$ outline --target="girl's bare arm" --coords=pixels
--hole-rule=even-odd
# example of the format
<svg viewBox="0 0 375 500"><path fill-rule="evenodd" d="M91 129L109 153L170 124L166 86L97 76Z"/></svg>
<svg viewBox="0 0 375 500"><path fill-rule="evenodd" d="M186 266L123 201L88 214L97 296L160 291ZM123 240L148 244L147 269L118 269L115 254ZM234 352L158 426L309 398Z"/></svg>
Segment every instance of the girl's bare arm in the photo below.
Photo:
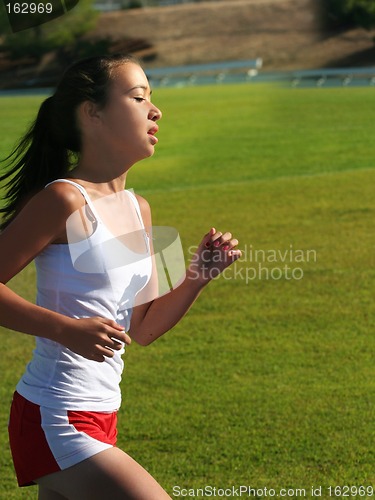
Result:
<svg viewBox="0 0 375 500"><path fill-rule="evenodd" d="M239 242L229 233L221 233L212 228L203 238L187 270L185 279L179 286L170 292L147 303L135 307L131 319L130 335L136 342L142 345L148 345L175 326L189 310L205 286L216 276L241 256L241 252L235 248ZM148 203L138 196L145 226L151 228L151 215Z"/></svg>
<svg viewBox="0 0 375 500"><path fill-rule="evenodd" d="M130 339L123 331L122 327L112 320L101 318L90 318L77 320L46 309L29 302L18 295L7 286L8 281L16 275L29 263L48 245L65 233L65 224L68 217L73 211L79 209L84 203L83 198L75 188L71 188L64 185L55 184L43 190L33 197L14 220L0 235L0 324L5 327L17 331L46 338L60 343L77 353L87 358L103 362L105 356L113 357L113 350L117 350L121 347L113 338L129 344Z"/></svg>

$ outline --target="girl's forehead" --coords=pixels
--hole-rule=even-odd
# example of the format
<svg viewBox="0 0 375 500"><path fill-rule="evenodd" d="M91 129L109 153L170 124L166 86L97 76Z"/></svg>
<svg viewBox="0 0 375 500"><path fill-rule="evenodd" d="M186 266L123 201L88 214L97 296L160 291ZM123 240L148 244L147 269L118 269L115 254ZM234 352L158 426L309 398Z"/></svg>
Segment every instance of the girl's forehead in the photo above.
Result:
<svg viewBox="0 0 375 500"><path fill-rule="evenodd" d="M149 88L149 84L146 76L142 68L138 64L132 63L125 63L114 70L112 77L114 85L122 87L122 91L130 90L135 87Z"/></svg>

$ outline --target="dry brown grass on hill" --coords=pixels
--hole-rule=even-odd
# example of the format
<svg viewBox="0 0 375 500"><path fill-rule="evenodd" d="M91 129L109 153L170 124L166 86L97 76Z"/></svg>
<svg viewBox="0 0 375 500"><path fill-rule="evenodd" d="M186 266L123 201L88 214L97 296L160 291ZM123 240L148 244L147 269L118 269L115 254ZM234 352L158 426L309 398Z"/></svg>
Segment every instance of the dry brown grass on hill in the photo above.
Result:
<svg viewBox="0 0 375 500"><path fill-rule="evenodd" d="M349 63L354 65L356 61L355 53L362 52L365 60L361 60L361 64L375 64L375 52L372 38L374 34L363 30L356 30L329 38L322 38L319 30L316 13L313 8L314 0L226 0L218 2L205 2L164 7L139 9L102 14L95 32L90 35L96 37L108 37L117 42L117 46L121 49L121 41L128 37L148 39L153 48L139 54L155 57L148 65L163 66L263 57L265 70L277 70L311 68Z"/></svg>
<svg viewBox="0 0 375 500"><path fill-rule="evenodd" d="M317 14L313 7L317 0L219 0L160 7L127 10L101 14L95 29L86 35L86 42L105 39L110 41L110 52L119 51L125 52L132 51L142 58L148 67L159 67L231 60L263 58L263 71L277 71L326 67L342 67L375 65L375 45L373 40L375 33L359 29L324 37L320 31ZM48 53L36 67L32 61L11 61L4 56L0 61L1 88L28 85L33 81L45 85L53 86L57 77L73 56L68 52L64 61L54 53Z"/></svg>

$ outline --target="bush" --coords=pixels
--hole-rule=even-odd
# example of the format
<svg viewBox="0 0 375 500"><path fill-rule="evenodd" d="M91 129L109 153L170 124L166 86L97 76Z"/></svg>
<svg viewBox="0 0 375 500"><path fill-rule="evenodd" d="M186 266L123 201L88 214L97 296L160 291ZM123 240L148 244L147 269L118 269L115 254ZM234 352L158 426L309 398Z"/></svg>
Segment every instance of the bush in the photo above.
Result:
<svg viewBox="0 0 375 500"><path fill-rule="evenodd" d="M375 4L374 0L321 0L322 4L323 18L324 25L329 28L349 29L355 27L362 27L369 30L375 26Z"/></svg>
<svg viewBox="0 0 375 500"><path fill-rule="evenodd" d="M142 1L140 0L131 0L129 4L129 8L131 9L136 8L142 8L143 6Z"/></svg>
<svg viewBox="0 0 375 500"><path fill-rule="evenodd" d="M80 0L79 4L72 10L60 17L40 25L16 33L12 33L7 19L6 11L0 5L0 27L4 34L1 41L0 47L0 51L6 52L14 61L20 58L31 58L38 62L48 52L64 47L70 47L75 46L83 34L94 27L98 14L91 6L92 0Z"/></svg>

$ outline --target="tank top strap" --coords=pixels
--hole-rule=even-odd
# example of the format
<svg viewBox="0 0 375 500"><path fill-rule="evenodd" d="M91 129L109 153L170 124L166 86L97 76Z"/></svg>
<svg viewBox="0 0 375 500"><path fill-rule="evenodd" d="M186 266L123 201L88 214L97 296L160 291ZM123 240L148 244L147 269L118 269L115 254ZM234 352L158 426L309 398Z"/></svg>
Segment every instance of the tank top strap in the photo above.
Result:
<svg viewBox="0 0 375 500"><path fill-rule="evenodd" d="M57 179L44 186L47 187L50 185L58 182L65 183L75 186L79 190L83 196L93 215L98 222L101 223L101 219L96 210L93 203L90 198L85 188L81 185L73 181L66 179ZM132 201L137 215L142 228L145 229L145 227L140 208L138 201L135 195L129 188L126 192Z"/></svg>
<svg viewBox="0 0 375 500"><path fill-rule="evenodd" d="M73 181L66 179L57 179L47 184L45 187L47 187L52 184L59 182L62 183L66 183L74 186L80 191L83 196L93 215L98 222L102 222L95 208L93 203L90 198L85 188L81 185Z"/></svg>
<svg viewBox="0 0 375 500"><path fill-rule="evenodd" d="M135 209L142 228L142 229L146 229L145 228L141 212L139 204L137 199L133 191L131 190L126 190L126 191L128 194L133 203Z"/></svg>

